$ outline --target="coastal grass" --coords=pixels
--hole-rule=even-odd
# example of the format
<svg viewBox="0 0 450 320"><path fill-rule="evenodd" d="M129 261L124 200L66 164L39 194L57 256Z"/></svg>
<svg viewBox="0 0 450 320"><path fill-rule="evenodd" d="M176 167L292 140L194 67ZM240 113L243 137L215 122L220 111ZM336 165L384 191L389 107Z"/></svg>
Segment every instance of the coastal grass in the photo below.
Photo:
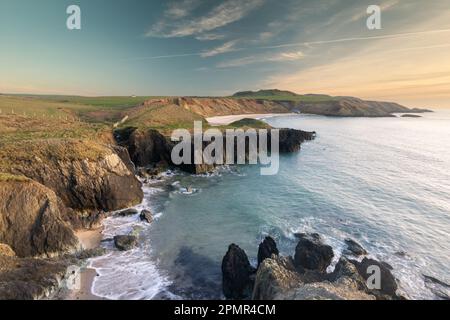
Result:
<svg viewBox="0 0 450 320"><path fill-rule="evenodd" d="M49 163L83 161L85 160L96 161L102 157L111 153L110 148L106 145L93 140L67 139L46 139L42 140L31 140L19 141L12 143L8 143L0 142L0 170L3 174L2 180L13 178L9 175L14 175L18 170L24 166L31 166L36 163Z"/></svg>
<svg viewBox="0 0 450 320"><path fill-rule="evenodd" d="M272 128L270 125L260 120L248 118L245 118L231 123L227 126L224 127L227 128L241 128L246 129L250 128L257 129L268 129Z"/></svg>

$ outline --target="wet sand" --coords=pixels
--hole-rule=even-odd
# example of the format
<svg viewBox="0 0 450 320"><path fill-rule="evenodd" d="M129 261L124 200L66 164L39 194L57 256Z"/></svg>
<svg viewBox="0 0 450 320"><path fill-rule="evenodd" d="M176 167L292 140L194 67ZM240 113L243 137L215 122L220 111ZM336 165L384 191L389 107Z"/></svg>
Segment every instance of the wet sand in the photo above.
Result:
<svg viewBox="0 0 450 320"><path fill-rule="evenodd" d="M70 291L65 298L65 300L103 300L103 298L97 296L92 293L92 285L97 273L95 269L87 267L83 267L80 272L80 289ZM102 228L98 228L100 229L80 231L76 233L76 237L77 236L83 248L87 250L96 248L99 246L102 239Z"/></svg>

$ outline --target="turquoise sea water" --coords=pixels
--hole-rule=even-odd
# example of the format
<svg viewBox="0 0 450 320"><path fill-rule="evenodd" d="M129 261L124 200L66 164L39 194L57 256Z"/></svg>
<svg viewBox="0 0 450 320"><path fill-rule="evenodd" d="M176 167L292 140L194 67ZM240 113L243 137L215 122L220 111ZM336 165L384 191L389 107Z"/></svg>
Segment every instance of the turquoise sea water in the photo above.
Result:
<svg viewBox="0 0 450 320"><path fill-rule="evenodd" d="M125 254L113 250L106 256L92 260L91 265L97 268L99 274L93 286L94 293L115 299L202 298L221 298L221 261L230 243L236 243L246 251L251 260L255 262L258 244L267 234L275 238L283 255L293 254L296 243L294 232L311 231L320 233L335 250L337 260L344 247L343 239L350 237L362 244L372 256L390 263L394 268L394 273L399 280L402 293L411 298L437 298L425 284L422 273L450 283L450 111L439 111L420 118L331 118L308 115L274 117L264 119L275 127L294 128L318 132L316 140L304 144L300 153L281 156L279 174L272 176L260 176L259 166L242 166L224 169L212 176L194 176L179 174L167 177L164 182L146 186L146 201L140 207L150 207L157 215L156 221L142 230L140 247ZM105 221L105 237L125 232L142 225L136 217L126 218L111 218ZM198 189L195 194L184 194L179 188L189 186Z"/></svg>

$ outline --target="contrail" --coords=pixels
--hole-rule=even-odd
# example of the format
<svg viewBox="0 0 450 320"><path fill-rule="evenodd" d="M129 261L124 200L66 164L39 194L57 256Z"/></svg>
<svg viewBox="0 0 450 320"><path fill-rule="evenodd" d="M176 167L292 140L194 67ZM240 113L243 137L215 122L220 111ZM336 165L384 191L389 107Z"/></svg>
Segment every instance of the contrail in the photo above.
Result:
<svg viewBox="0 0 450 320"><path fill-rule="evenodd" d="M361 37L354 37L337 39L316 41L304 42L282 44L270 46L253 47L243 48L236 48L233 52L237 51L241 51L257 49L274 49L288 47L292 47L308 45L312 45L329 44L346 42L359 41L375 40L397 38L431 34L439 33L443 33L450 32L450 29L439 29L437 30L433 30L414 32L375 36ZM142 60L165 59L194 56L201 56L206 52L204 51L198 52L178 54L162 55L157 56L141 57L126 59L127 60Z"/></svg>
<svg viewBox="0 0 450 320"><path fill-rule="evenodd" d="M402 33L387 35L374 36L366 37L355 37L338 39L307 42L295 43L283 44L271 46L257 47L259 49L271 49L297 46L319 44L327 44L344 42L357 41L369 40L380 39L384 39L404 37L408 37L420 35L439 33L450 32L450 29L440 29L438 30L434 30L415 32L406 33Z"/></svg>

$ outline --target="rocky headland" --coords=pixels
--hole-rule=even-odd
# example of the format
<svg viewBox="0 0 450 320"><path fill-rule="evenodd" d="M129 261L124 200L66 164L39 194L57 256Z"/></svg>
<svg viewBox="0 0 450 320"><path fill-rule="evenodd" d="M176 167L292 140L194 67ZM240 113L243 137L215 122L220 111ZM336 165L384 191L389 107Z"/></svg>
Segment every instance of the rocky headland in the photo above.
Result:
<svg viewBox="0 0 450 320"><path fill-rule="evenodd" d="M174 168L197 174L212 172L215 168L211 165L187 165L175 166L171 161L171 152L174 145L170 138L157 130L126 127L114 132L115 139L109 138L96 141L89 139L42 139L18 141L13 143L0 141L2 147L0 157L0 298L11 299L39 299L52 297L65 282L67 268L72 265L81 265L86 258L99 254L101 250L89 250L81 245L75 233L80 230L92 230L101 226L101 221L111 212L125 216L139 213L143 223L151 223L153 219L151 212L138 212L130 209L119 211L141 203L143 199L142 183L137 176L145 180L157 177L160 172L169 168ZM297 152L303 142L314 138L314 134L296 130L282 129L280 136L280 152ZM138 240L136 235L118 235L112 240L119 250L128 250L136 245Z"/></svg>

